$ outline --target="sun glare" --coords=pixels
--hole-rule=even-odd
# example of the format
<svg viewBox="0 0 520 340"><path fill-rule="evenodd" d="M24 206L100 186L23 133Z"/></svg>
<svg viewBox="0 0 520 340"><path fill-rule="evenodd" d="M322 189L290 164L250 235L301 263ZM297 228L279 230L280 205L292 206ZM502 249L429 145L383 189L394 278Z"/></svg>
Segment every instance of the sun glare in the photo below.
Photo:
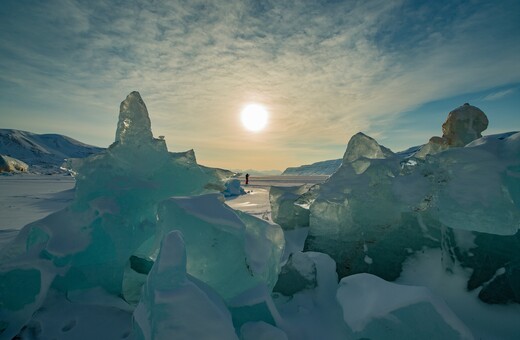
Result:
<svg viewBox="0 0 520 340"><path fill-rule="evenodd" d="M268 113L265 107L257 104L250 104L245 106L241 113L241 119L242 123L246 129L251 131L256 132L263 130L267 124L268 117Z"/></svg>

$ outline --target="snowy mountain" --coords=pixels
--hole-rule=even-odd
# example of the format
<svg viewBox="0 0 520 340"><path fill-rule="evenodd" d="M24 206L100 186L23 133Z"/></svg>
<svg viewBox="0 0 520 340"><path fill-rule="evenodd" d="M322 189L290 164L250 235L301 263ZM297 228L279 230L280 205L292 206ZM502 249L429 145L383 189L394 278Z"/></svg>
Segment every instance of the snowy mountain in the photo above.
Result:
<svg viewBox="0 0 520 340"><path fill-rule="evenodd" d="M242 175L248 174L252 176L259 176L257 177L264 176L276 176L281 174L282 172L279 170L267 170L243 169L235 169L231 170Z"/></svg>
<svg viewBox="0 0 520 340"><path fill-rule="evenodd" d="M304 165L297 167L290 167L285 170L281 175L299 175L303 176L322 175L330 175L336 171L340 166L342 162L342 159L336 159L334 160L329 160L317 162L309 165Z"/></svg>
<svg viewBox="0 0 520 340"><path fill-rule="evenodd" d="M342 159L336 159L332 160L329 160L317 162L309 165L304 165L297 167L290 167L285 170L281 175L297 175L302 176L325 175L331 175L340 167L342 163ZM422 147L422 146L417 146L411 147L403 151L395 153L405 158L410 157Z"/></svg>
<svg viewBox="0 0 520 340"><path fill-rule="evenodd" d="M15 158L21 160L29 165L29 171L46 169L51 170L58 169L66 158L83 158L105 149L85 144L66 136L57 134L37 134L25 131L10 129L0 129L0 154Z"/></svg>

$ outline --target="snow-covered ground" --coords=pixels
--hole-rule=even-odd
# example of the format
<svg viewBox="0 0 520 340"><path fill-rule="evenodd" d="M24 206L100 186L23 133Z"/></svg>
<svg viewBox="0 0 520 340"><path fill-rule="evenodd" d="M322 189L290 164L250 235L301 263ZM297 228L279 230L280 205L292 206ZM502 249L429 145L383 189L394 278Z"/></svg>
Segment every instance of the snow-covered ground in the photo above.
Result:
<svg viewBox="0 0 520 340"><path fill-rule="evenodd" d="M0 230L20 229L25 225L63 208L73 200L75 179L66 175L17 174L0 176ZM242 186L249 194L227 198L228 205L235 209L243 211L259 217L270 213L269 198L269 186L294 186L304 184L316 184L325 181L328 176L268 176L264 177L250 177L250 184L246 186L241 178Z"/></svg>
<svg viewBox="0 0 520 340"><path fill-rule="evenodd" d="M20 229L25 225L31 222L42 218L51 213L60 210L73 200L75 180L71 176L61 175L50 175L18 174L16 175L0 175L0 230L13 229Z"/></svg>
<svg viewBox="0 0 520 340"><path fill-rule="evenodd" d="M297 186L305 184L318 184L324 182L329 176L269 176L257 177L251 176L249 179L249 184L245 185L245 179L240 177L242 186L247 193L247 195L236 196L228 198L226 201L229 206L235 209L243 211L260 218L266 219L270 219L269 188L272 186Z"/></svg>
<svg viewBox="0 0 520 340"><path fill-rule="evenodd" d="M0 247L15 236L18 230L27 224L40 219L67 206L74 198L74 190L75 181L73 177L65 175L16 174L0 176ZM243 177L241 183L248 194L226 198L226 203L232 208L246 212L257 217L270 220L269 187L274 186L289 186L305 184L315 184L323 182L328 176L267 176L263 177L250 177L250 184L246 186Z"/></svg>

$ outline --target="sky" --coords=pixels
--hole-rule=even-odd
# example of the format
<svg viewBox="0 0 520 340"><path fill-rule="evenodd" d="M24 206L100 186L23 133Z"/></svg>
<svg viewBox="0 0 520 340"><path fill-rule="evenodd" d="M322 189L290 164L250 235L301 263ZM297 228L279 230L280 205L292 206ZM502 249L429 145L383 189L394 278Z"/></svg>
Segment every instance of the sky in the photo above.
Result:
<svg viewBox="0 0 520 340"><path fill-rule="evenodd" d="M195 150L199 164L230 169L279 169L342 157L350 137L361 130L394 151L426 143L432 135L442 135L441 126L450 111L467 102L480 108L488 115L490 123L484 134L520 130L520 0L484 1L413 1L409 0L311 1L265 1L67 0L3 0L0 9L0 127L40 133L60 133L88 144L105 147L114 141L120 102L133 90L139 91L148 108L154 136L164 136L170 151ZM240 110L249 103L263 104L269 113L268 126L260 132L246 131L240 121Z"/></svg>

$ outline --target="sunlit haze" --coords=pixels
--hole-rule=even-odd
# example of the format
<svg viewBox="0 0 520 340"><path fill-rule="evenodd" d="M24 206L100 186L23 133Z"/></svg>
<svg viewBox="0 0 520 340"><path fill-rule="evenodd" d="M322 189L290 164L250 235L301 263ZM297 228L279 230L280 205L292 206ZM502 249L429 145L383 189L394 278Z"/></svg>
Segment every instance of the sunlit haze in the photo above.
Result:
<svg viewBox="0 0 520 340"><path fill-rule="evenodd" d="M60 133L88 144L105 147L113 143L120 102L132 91L139 91L148 108L155 136L164 136L170 151L195 150L197 161L203 165L231 169L280 169L341 157L351 136L361 131L395 152L424 143L433 135L442 135L441 126L449 111L467 102L480 108L488 115L490 123L484 134L520 130L520 69L518 59L520 52L520 2L516 0L492 1L413 1L409 0L341 1L132 1L128 2L69 0L30 1L4 0L0 9L0 127L40 133ZM262 104L270 114L264 130L255 124L246 129L239 116L247 103Z"/></svg>
<svg viewBox="0 0 520 340"><path fill-rule="evenodd" d="M258 104L247 104L241 112L241 121L245 128L250 131L257 132L261 131L266 127L268 119L268 113L266 109L262 106Z"/></svg>

